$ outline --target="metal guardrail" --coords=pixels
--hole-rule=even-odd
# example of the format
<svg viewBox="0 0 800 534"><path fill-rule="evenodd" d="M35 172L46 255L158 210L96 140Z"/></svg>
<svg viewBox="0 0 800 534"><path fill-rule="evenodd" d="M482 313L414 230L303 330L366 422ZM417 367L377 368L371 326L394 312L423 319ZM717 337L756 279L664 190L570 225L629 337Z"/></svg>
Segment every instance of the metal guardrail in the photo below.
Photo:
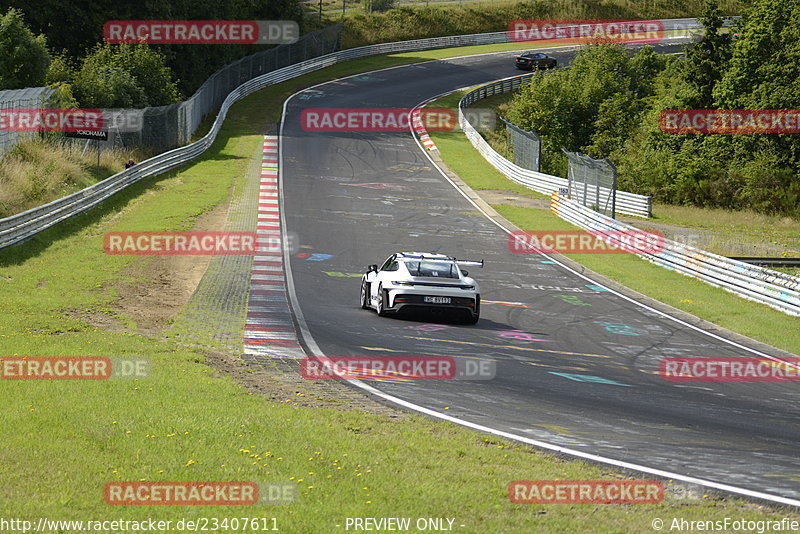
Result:
<svg viewBox="0 0 800 534"><path fill-rule="evenodd" d="M278 69L245 82L232 91L221 104L220 110L209 132L196 142L169 151L144 161L129 169L114 175L85 189L42 206L0 220L0 248L19 243L60 222L88 210L125 188L143 178L158 175L187 163L205 151L213 143L232 104L254 92L269 86L345 61L374 55L454 47L510 42L508 31L492 33L441 37L372 45L339 51ZM695 19L670 19L662 21L666 29L695 29L699 26Z"/></svg>
<svg viewBox="0 0 800 534"><path fill-rule="evenodd" d="M762 257L729 257L729 259L738 261L750 264L774 267L779 267L800 268L800 258Z"/></svg>
<svg viewBox="0 0 800 534"><path fill-rule="evenodd" d="M624 245L634 248L639 256L657 265L698 279L736 294L746 299L761 303L793 316L800 316L800 278L788 274L724 257L681 243L663 238L663 247L656 253L651 245L642 245L650 249L638 248L634 239ZM587 230L600 233L611 232L603 237L607 242L622 246L622 237L628 232L642 232L632 226L609 218L556 193L551 194L551 210L563 219Z"/></svg>
<svg viewBox="0 0 800 534"><path fill-rule="evenodd" d="M569 188L569 179L550 175L521 167L508 160L494 150L468 121L463 114L463 110L470 105L485 98L514 91L528 83L534 73L501 80L477 88L466 94L459 102L459 124L472 144L484 157L491 164L511 180L540 193L549 194L561 188ZM648 217L652 216L652 201L651 197L618 190L616 196L616 212L629 215ZM600 195L607 198L612 191L603 187L599 187Z"/></svg>

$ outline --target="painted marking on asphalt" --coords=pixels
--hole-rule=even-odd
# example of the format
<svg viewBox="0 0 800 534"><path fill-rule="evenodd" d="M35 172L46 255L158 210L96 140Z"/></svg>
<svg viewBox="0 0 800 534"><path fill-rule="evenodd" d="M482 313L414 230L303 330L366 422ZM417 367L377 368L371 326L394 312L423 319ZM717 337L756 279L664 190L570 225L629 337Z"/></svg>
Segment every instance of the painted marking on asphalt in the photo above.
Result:
<svg viewBox="0 0 800 534"><path fill-rule="evenodd" d="M550 350L537 348L512 345L500 345L465 341L409 336L405 336L411 339L415 339L429 341L465 344L486 347L511 349L525 351L549 353L561 355L579 356L583 356L605 358L612 358L612 356L599 354L571 352L555 350Z"/></svg>
<svg viewBox="0 0 800 534"><path fill-rule="evenodd" d="M568 435L579 435L570 429L570 428L558 425L548 424L534 424L533 426L541 427L545 429L556 433Z"/></svg>
<svg viewBox="0 0 800 534"><path fill-rule="evenodd" d="M662 373L658 370L653 370L639 369L640 372L653 375L660 376L661 374ZM625 369L627 369L628 368L622 367L620 368Z"/></svg>
<svg viewBox="0 0 800 534"><path fill-rule="evenodd" d="M648 332L644 332L640 329L635 328L627 324L610 322L598 321L592 321L596 324L598 324L608 331L615 334L631 336L638 336L646 334Z"/></svg>
<svg viewBox="0 0 800 534"><path fill-rule="evenodd" d="M578 366L564 366L558 362L554 362L547 364L536 362L525 361L521 363L529 365L542 367L546 367L555 368L561 370L570 370L583 371L585 372L590 370L586 368Z"/></svg>
<svg viewBox="0 0 800 534"><path fill-rule="evenodd" d="M591 306L591 304L583 301L578 297L574 295L553 295L554 298L559 298L568 303L573 305L580 306Z"/></svg>
<svg viewBox="0 0 800 534"><path fill-rule="evenodd" d="M363 273L349 273L335 272L331 272L323 271L323 273L329 275L327 276L336 277L351 277L351 278L364 276L363 275Z"/></svg>
<svg viewBox="0 0 800 534"><path fill-rule="evenodd" d="M420 325L413 325L404 327L402 328L408 329L412 329L422 331L426 331L431 332L443 330L450 328L450 327L446 325L431 323Z"/></svg>
<svg viewBox="0 0 800 534"><path fill-rule="evenodd" d="M401 350L397 350L379 347L373 347L362 346L358 347L364 350L375 351L385 352L406 353L410 351Z"/></svg>
<svg viewBox="0 0 800 534"><path fill-rule="evenodd" d="M481 301L481 304L486 305L500 305L513 307L530 308L531 306L527 304L518 302L492 301Z"/></svg>
<svg viewBox="0 0 800 534"><path fill-rule="evenodd" d="M433 170L430 166L419 165L413 164L404 164L400 163L402 164L397 164L387 167L387 170L405 171L412 172L424 171Z"/></svg>
<svg viewBox="0 0 800 534"><path fill-rule="evenodd" d="M534 284L536 285L526 286L533 290L548 291L568 292L583 293L588 293L592 291L579 287L568 287L554 286L542 285ZM515 285L511 287L519 288L523 286Z"/></svg>
<svg viewBox="0 0 800 534"><path fill-rule="evenodd" d="M625 384L617 382L616 381L592 375L585 375L565 373L555 372L550 371L549 373L555 375L579 382L597 383L627 387L634 387L633 385Z"/></svg>
<svg viewBox="0 0 800 534"><path fill-rule="evenodd" d="M587 284L584 286L594 291L601 292L607 292L610 290L606 288L605 287L593 284Z"/></svg>
<svg viewBox="0 0 800 534"><path fill-rule="evenodd" d="M534 335L530 333L518 330L509 330L507 331L502 331L497 334L499 337L524 341L551 342L554 340L543 339L534 337Z"/></svg>
<svg viewBox="0 0 800 534"><path fill-rule="evenodd" d="M334 257L335 256L331 254L319 253L313 253L311 256L306 258L307 261L324 261L326 260Z"/></svg>
<svg viewBox="0 0 800 534"><path fill-rule="evenodd" d="M381 189L402 190L406 189L405 186L395 184L375 183L362 183L358 184L341 184L347 186L361 187L375 189Z"/></svg>

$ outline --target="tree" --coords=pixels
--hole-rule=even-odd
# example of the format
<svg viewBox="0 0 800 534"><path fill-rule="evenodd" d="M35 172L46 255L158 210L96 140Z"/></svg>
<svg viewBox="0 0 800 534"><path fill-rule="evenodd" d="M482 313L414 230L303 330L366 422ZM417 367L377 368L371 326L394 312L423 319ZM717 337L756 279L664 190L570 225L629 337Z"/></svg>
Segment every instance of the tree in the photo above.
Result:
<svg viewBox="0 0 800 534"><path fill-rule="evenodd" d="M698 18L705 28L705 35L701 41L687 47L684 74L684 78L694 89L695 94L686 105L693 108L700 109L712 108L714 103L713 94L715 86L723 76L731 56L731 37L729 33L720 33L724 20L716 0L705 0L703 14Z"/></svg>
<svg viewBox="0 0 800 534"><path fill-rule="evenodd" d="M174 103L180 101L180 94L162 55L144 44L134 44L116 45L105 44L97 46L84 60L81 69L75 74L74 91L80 104L87 107L135 107L160 106Z"/></svg>
<svg viewBox="0 0 800 534"><path fill-rule="evenodd" d="M104 23L113 20L295 20L303 27L303 10L299 0L89 0L78 2L71 0L0 0L0 10L5 6L14 7L22 11L34 32L43 33L54 50L67 50L69 56L76 61L92 51L95 46L102 41ZM269 48L267 45L159 45L153 47L164 55L184 94L191 94L214 72L222 66L242 57Z"/></svg>
<svg viewBox="0 0 800 534"><path fill-rule="evenodd" d="M60 84L67 84L73 81L75 70L70 60L64 52L53 56L45 76L45 82L47 85Z"/></svg>
<svg viewBox="0 0 800 534"><path fill-rule="evenodd" d="M721 107L741 108L796 108L800 99L800 16L799 3L780 0L759 0L743 16L740 28L741 38L735 43L730 64L715 90L715 98Z"/></svg>
<svg viewBox="0 0 800 534"><path fill-rule="evenodd" d="M7 13L0 18L0 89L16 89L41 86L50 63L50 57L47 48L44 35L35 36L25 24L21 10L9 9Z"/></svg>
<svg viewBox="0 0 800 534"><path fill-rule="evenodd" d="M653 95L655 75L664 69L669 60L659 56L648 46L631 58L624 47L618 44L603 43L588 45L578 52L569 69L542 73L532 77L531 83L517 94L512 103L508 118L522 128L534 130L543 137L543 170L551 172L559 172L562 147L572 151L582 151L596 158L606 157L621 148L641 114L646 108L645 99Z"/></svg>

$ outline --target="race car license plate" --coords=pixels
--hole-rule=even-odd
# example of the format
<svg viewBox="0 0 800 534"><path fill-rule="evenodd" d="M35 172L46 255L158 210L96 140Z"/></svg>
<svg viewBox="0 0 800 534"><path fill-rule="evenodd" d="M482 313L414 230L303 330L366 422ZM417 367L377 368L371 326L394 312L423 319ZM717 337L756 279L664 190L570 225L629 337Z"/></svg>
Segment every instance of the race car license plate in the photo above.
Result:
<svg viewBox="0 0 800 534"><path fill-rule="evenodd" d="M427 296L422 300L426 303L443 304L451 304L451 297L445 297Z"/></svg>

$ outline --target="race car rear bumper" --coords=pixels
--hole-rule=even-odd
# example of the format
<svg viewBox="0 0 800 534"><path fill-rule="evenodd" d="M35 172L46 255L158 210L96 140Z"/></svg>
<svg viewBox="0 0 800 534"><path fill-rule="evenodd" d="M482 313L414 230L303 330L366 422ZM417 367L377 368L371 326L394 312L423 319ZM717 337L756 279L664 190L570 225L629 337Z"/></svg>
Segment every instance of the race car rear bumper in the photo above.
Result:
<svg viewBox="0 0 800 534"><path fill-rule="evenodd" d="M428 310L432 311L439 310L462 310L471 314L475 313L475 308L476 298L475 294L465 291L466 295L462 296L444 295L435 292L425 293L415 293L399 292L391 291L389 297L389 305L386 309L395 312L418 310ZM450 302L425 302L430 299L436 299L447 298Z"/></svg>

